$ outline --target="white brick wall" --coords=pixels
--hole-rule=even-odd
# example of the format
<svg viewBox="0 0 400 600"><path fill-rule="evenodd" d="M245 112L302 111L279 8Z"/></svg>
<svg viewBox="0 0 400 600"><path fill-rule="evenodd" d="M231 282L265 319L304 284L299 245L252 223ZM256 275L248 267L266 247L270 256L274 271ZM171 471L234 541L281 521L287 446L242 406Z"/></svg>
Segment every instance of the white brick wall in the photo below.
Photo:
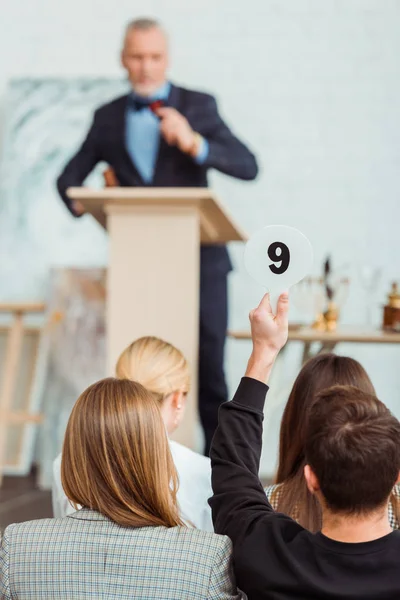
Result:
<svg viewBox="0 0 400 600"><path fill-rule="evenodd" d="M184 0L116 0L105 4L94 0L72 0L67 3L50 0L2 0L0 33L0 92L4 92L7 77L22 75L119 75L118 54L123 23L138 14L159 16L170 31L172 43L172 77L179 82L217 93L222 113L242 137L257 151L263 171L255 184L238 183L215 174L214 181L218 191L249 233L262 224L281 222L300 227L312 240L318 266L329 251L337 264L351 261L352 290L343 317L346 322L362 323L365 305L357 280L359 263L377 262L386 268L376 298L382 301L390 280L400 276L399 269L400 103L400 0L203 0L199 2ZM363 361L372 376L380 396L400 415L400 349L352 347L340 348ZM261 294L243 272L240 248L232 249L238 271L232 277L231 326L245 326L247 311ZM229 344L229 380L233 387L242 371L247 347ZM299 350L291 347L287 359L287 371L290 378ZM271 471L274 459L272 454L265 467ZM279 409L272 420L278 422Z"/></svg>

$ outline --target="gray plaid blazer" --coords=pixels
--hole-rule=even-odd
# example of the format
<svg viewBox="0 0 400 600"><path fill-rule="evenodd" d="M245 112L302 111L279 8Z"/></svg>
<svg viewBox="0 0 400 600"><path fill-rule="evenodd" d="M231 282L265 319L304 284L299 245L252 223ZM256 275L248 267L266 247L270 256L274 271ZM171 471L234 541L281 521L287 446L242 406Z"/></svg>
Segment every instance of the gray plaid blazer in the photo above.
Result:
<svg viewBox="0 0 400 600"><path fill-rule="evenodd" d="M99 513L88 509L84 509L62 519L46 519L11 525L5 530L0 549L0 600L169 600L208 599L239 600L247 597L237 591L231 564L231 542L227 537L184 527L165 528L161 527L123 528Z"/></svg>

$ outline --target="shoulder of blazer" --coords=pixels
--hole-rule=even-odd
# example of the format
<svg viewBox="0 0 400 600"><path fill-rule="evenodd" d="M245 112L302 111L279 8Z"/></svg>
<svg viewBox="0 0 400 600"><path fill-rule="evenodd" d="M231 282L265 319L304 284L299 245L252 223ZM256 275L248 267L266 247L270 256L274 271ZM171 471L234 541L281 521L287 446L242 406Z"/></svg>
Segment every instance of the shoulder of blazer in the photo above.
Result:
<svg viewBox="0 0 400 600"><path fill-rule="evenodd" d="M128 95L129 94L125 94L99 107L95 110L95 119L100 120L112 118L116 114L120 114L125 111Z"/></svg>
<svg viewBox="0 0 400 600"><path fill-rule="evenodd" d="M210 103L214 104L216 102L214 96L208 93L200 91L182 87L172 84L171 88L170 99L172 100L171 104L174 105L188 107L194 107L198 106L201 107Z"/></svg>
<svg viewBox="0 0 400 600"><path fill-rule="evenodd" d="M209 531L204 531L189 527L177 527L168 529L163 528L163 535L168 538L168 542L171 547L176 544L182 544L191 548L196 548L198 553L202 547L203 556L209 560L214 561L216 557L222 554L230 554L232 550L232 543L229 537Z"/></svg>

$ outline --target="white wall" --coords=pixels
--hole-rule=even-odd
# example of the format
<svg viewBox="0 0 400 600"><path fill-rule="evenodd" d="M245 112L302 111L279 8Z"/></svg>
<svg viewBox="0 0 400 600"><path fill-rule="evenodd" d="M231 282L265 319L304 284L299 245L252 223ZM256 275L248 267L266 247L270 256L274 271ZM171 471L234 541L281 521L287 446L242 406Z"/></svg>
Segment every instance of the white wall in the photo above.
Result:
<svg viewBox="0 0 400 600"><path fill-rule="evenodd" d="M50 0L2 0L0 32L0 92L3 96L7 80L14 76L39 76L120 75L118 56L122 26L130 18L143 15L158 16L170 31L172 43L172 77L178 82L217 93L223 115L257 152L263 169L256 183L244 184L216 175L213 182L237 218L250 233L263 224L280 222L296 226L309 236L315 250L317 268L329 251L336 265L351 262L352 289L342 317L346 323L363 323L365 303L358 281L358 265L376 263L385 268L375 301L383 302L390 279L400 278L398 256L400 160L400 0L246 0L168 0L99 2L95 0L71 0L67 3ZM343 346L340 350L359 358L370 372L380 396L400 415L400 374L399 365L400 348ZM231 279L231 326L245 326L248 310L258 300L261 290L247 278L242 266L240 248L231 249L238 269ZM233 387L241 374L248 347L230 341L228 352L229 381ZM293 345L287 356L287 376L290 380L300 350ZM279 408L269 426L276 432ZM377 323L381 317L377 307L374 316Z"/></svg>

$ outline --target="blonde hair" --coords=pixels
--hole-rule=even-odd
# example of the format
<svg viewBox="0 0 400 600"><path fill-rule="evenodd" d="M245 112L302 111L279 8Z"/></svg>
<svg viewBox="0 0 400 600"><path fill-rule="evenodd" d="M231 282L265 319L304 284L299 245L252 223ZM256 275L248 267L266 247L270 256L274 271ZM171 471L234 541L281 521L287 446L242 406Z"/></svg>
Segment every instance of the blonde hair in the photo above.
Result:
<svg viewBox="0 0 400 600"><path fill-rule="evenodd" d="M183 524L180 518L176 498L178 480L159 406L151 393L138 383L125 379L106 378L92 385L83 392L76 402L68 421L62 453L61 473L62 485L67 496L75 506L80 505L97 511L122 526L159 526L172 527Z"/></svg>
<svg viewBox="0 0 400 600"><path fill-rule="evenodd" d="M156 337L147 336L137 339L124 350L117 361L116 372L116 377L129 379L139 382L148 390L153 393L154 397L161 403L170 394L177 391L189 392L190 386L190 375L188 363L180 350L167 342Z"/></svg>

